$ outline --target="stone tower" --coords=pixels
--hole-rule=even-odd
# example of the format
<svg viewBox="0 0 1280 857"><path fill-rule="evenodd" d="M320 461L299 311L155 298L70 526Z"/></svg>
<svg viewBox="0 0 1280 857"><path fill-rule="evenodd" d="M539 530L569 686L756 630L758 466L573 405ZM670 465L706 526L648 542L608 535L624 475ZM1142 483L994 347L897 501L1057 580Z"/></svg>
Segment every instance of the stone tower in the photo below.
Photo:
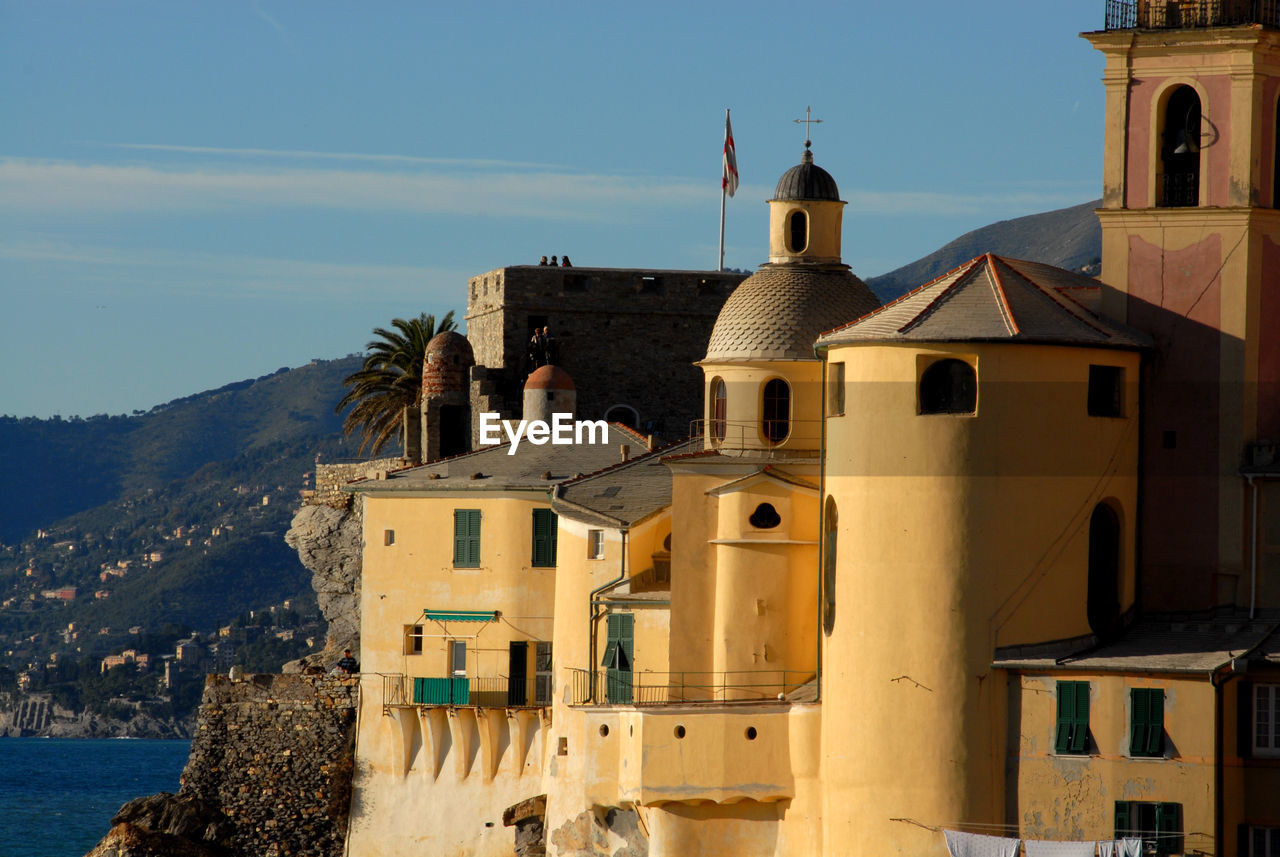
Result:
<svg viewBox="0 0 1280 857"><path fill-rule="evenodd" d="M1083 34L1105 56L1106 124L1102 234L1103 313L1152 334L1158 351L1143 369L1143 399L1140 599L1148 610L1189 609L1209 604L1280 605L1280 557L1268 542L1269 520L1280 517L1280 489L1263 468L1250 475L1258 441L1280 439L1280 163L1280 19L1264 4L1141 4L1109 6L1106 30Z"/></svg>
<svg viewBox="0 0 1280 857"><path fill-rule="evenodd" d="M470 369L475 363L471 346L467 338L456 332L449 331L437 334L428 342L423 373L421 444L423 460L430 461L471 451Z"/></svg>

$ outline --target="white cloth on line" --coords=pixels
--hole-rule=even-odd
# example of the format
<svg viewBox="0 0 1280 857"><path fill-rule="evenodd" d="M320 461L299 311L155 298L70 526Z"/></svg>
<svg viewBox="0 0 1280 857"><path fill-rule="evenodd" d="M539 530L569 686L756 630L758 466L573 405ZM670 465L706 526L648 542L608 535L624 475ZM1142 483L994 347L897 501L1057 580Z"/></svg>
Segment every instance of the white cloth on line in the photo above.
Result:
<svg viewBox="0 0 1280 857"><path fill-rule="evenodd" d="M1117 857L1117 853L1121 844L1118 840L1104 840L1097 842L1098 853L1098 857Z"/></svg>
<svg viewBox="0 0 1280 857"><path fill-rule="evenodd" d="M1119 841L1119 845L1117 848L1117 857L1143 857L1143 839L1128 837Z"/></svg>
<svg viewBox="0 0 1280 857"><path fill-rule="evenodd" d="M1017 838L999 837L948 830L943 830L949 854L953 857L1017 857L1021 840Z"/></svg>
<svg viewBox="0 0 1280 857"><path fill-rule="evenodd" d="M1029 839L1024 842L1026 849L1027 857L1094 857L1096 849L1096 842L1092 840L1088 841L1068 841L1034 840Z"/></svg>

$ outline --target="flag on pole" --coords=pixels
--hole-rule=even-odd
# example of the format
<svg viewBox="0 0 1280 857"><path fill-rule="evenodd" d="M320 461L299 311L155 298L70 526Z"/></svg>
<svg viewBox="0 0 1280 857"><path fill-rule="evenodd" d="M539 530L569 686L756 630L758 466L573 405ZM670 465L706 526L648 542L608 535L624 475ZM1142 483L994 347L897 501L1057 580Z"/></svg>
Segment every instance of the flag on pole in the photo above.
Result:
<svg viewBox="0 0 1280 857"><path fill-rule="evenodd" d="M728 110L726 110L726 124L722 168L722 188L729 197L734 196L739 183L739 178L736 157L735 145Z"/></svg>

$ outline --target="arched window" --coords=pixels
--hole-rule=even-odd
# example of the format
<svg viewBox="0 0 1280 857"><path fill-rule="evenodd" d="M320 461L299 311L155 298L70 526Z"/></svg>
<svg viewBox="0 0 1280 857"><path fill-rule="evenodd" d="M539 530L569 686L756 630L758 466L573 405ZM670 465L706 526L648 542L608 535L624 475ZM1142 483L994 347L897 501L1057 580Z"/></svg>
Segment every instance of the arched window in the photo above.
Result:
<svg viewBox="0 0 1280 857"><path fill-rule="evenodd" d="M711 387L709 428L711 437L718 442L724 441L726 435L727 395L726 385L723 379L715 378L712 382Z"/></svg>
<svg viewBox="0 0 1280 857"><path fill-rule="evenodd" d="M1200 150L1201 136L1201 106L1199 96L1191 86L1178 86L1169 96L1163 114L1160 161L1159 205L1167 207L1189 207L1199 205Z"/></svg>
<svg viewBox="0 0 1280 857"><path fill-rule="evenodd" d="M611 407L605 414L605 420L609 422L619 423L633 429L639 428L639 419L638 412L633 407L623 404L619 404Z"/></svg>
<svg viewBox="0 0 1280 857"><path fill-rule="evenodd" d="M921 375L919 387L919 405L921 414L973 414L976 410L976 374L972 366L959 359L943 359L929 365Z"/></svg>
<svg viewBox="0 0 1280 857"><path fill-rule="evenodd" d="M790 395L789 385L781 379L775 378L766 383L763 390L762 405L762 430L765 437L771 443L781 443L789 434Z"/></svg>
<svg viewBox="0 0 1280 857"><path fill-rule="evenodd" d="M1092 631L1100 637L1107 637L1116 631L1120 612L1119 587L1121 536L1119 519L1115 511L1106 503L1099 503L1090 517L1089 535L1087 591L1087 620Z"/></svg>
<svg viewBox="0 0 1280 857"><path fill-rule="evenodd" d="M825 506L823 528L824 535L822 564L823 568L823 587L822 594L823 614L822 619L824 632L828 637L832 634L835 620L836 594L837 529L838 517L836 504L833 497L828 496Z"/></svg>
<svg viewBox="0 0 1280 857"><path fill-rule="evenodd" d="M801 253L807 248L808 228L808 219L805 211L793 211L789 217L788 226L789 250L793 253Z"/></svg>

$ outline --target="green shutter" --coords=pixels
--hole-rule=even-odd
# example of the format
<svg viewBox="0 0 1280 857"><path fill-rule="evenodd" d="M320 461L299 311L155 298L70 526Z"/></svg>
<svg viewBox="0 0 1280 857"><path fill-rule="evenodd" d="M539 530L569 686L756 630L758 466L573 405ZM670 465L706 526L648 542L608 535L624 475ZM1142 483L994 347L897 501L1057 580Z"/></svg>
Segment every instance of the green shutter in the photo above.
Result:
<svg viewBox="0 0 1280 857"><path fill-rule="evenodd" d="M534 509L533 513L532 532L532 565L536 567L554 567L556 563L557 516L551 509Z"/></svg>
<svg viewBox="0 0 1280 857"><path fill-rule="evenodd" d="M1161 854L1182 854L1182 808L1180 803L1161 803L1156 806L1156 818L1157 852Z"/></svg>
<svg viewBox="0 0 1280 857"><path fill-rule="evenodd" d="M454 553L454 567L480 567L480 510L470 509L454 510L454 536L455 540Z"/></svg>
<svg viewBox="0 0 1280 857"><path fill-rule="evenodd" d="M1163 749L1163 690L1158 688L1132 688L1131 693L1131 729L1129 755L1134 756L1159 756Z"/></svg>
<svg viewBox="0 0 1280 857"><path fill-rule="evenodd" d="M1054 747L1057 754L1081 754L1087 752L1087 744L1089 717L1089 702L1090 686L1088 682L1061 681L1057 682L1057 718Z"/></svg>
<svg viewBox="0 0 1280 857"><path fill-rule="evenodd" d="M1118 839L1127 837L1131 834L1130 811L1130 804L1126 801L1117 801L1115 804L1115 837Z"/></svg>

